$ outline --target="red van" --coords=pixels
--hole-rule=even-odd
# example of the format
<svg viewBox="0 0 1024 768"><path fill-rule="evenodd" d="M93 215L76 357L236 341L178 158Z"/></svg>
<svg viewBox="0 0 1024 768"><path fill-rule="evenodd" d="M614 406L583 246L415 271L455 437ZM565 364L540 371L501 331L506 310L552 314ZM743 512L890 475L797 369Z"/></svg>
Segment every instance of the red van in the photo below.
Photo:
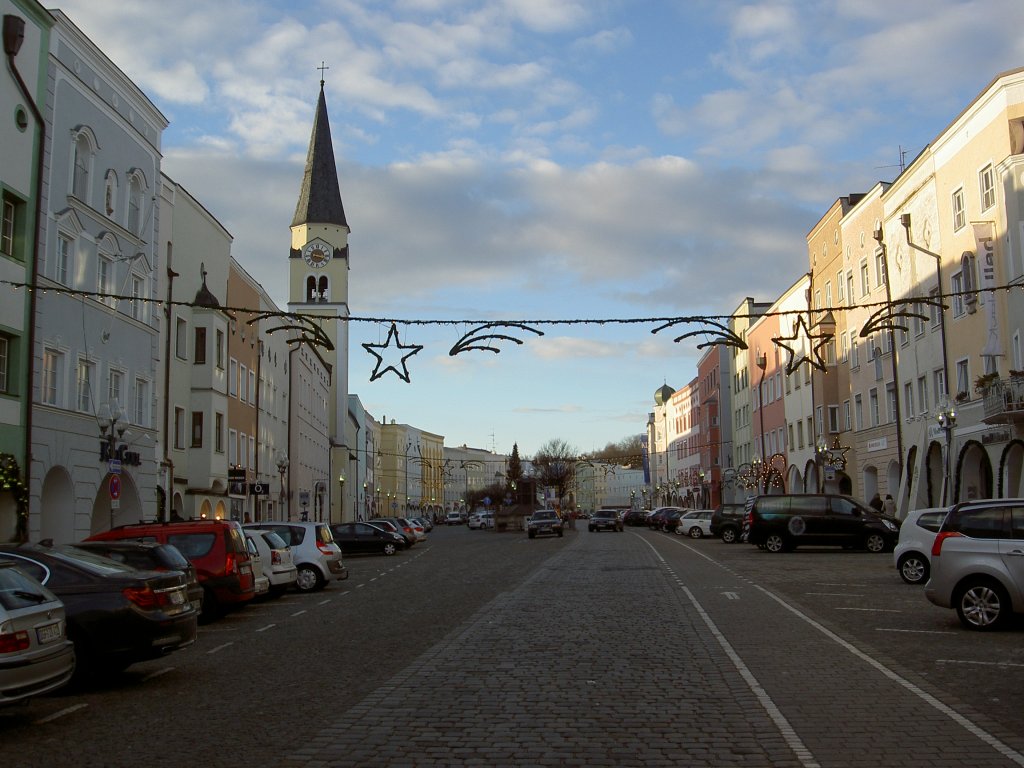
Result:
<svg viewBox="0 0 1024 768"><path fill-rule="evenodd" d="M204 590L203 615L207 618L218 616L230 608L245 604L255 596L255 578L243 532L238 522L225 520L200 519L187 521L142 523L120 526L92 536L86 540L128 540L149 541L174 545L195 567L199 581Z"/></svg>

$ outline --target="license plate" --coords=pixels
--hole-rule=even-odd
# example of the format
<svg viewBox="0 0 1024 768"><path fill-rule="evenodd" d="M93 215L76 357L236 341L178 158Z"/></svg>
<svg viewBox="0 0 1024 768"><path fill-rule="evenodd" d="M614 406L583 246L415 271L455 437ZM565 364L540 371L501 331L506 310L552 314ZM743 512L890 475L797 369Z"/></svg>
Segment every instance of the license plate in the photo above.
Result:
<svg viewBox="0 0 1024 768"><path fill-rule="evenodd" d="M61 621L37 628L37 639L40 644L46 644L61 639L63 634Z"/></svg>
<svg viewBox="0 0 1024 768"><path fill-rule="evenodd" d="M180 591L174 591L170 593L170 600L172 604L176 606L183 604L186 600L184 594Z"/></svg>

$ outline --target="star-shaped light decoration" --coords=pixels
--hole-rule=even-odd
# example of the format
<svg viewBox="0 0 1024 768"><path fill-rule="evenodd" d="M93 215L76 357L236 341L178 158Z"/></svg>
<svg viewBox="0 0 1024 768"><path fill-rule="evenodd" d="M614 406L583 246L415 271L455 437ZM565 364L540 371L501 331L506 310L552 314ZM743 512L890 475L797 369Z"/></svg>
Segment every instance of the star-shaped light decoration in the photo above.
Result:
<svg viewBox="0 0 1024 768"><path fill-rule="evenodd" d="M805 362L823 372L827 371L826 364L820 353L820 349L832 339L832 334L824 333L815 335L811 333L803 315L799 315L794 324L792 336L784 337L773 337L773 343L788 350L790 354L788 363L786 367L786 374L790 375L795 371ZM809 352L802 351L809 348Z"/></svg>
<svg viewBox="0 0 1024 768"><path fill-rule="evenodd" d="M841 471L845 471L847 464L846 454L849 448L841 445L838 435L834 438L832 447L825 452L827 456L826 461L827 465Z"/></svg>
<svg viewBox="0 0 1024 768"><path fill-rule="evenodd" d="M382 344L363 343L362 346L371 354L377 358L377 362L371 375L370 382L375 381L390 371L409 384L410 378L407 365L407 359L424 349L422 345L404 345L399 341L397 325L393 322L390 327L386 342ZM397 362L389 362L384 366L385 350L396 349L404 352ZM401 370L396 366L401 365Z"/></svg>

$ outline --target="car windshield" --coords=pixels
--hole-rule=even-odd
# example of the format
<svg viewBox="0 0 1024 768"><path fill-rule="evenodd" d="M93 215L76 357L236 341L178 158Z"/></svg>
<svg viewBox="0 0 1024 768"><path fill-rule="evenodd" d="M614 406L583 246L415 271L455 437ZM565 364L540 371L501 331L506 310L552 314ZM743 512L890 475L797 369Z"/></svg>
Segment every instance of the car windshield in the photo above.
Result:
<svg viewBox="0 0 1024 768"><path fill-rule="evenodd" d="M533 519L538 520L552 520L557 519L557 514L552 510L543 510L533 513Z"/></svg>
<svg viewBox="0 0 1024 768"><path fill-rule="evenodd" d="M2 566L0 570L0 607L10 610L14 610L36 606L43 602L51 602L57 599L47 589L16 568L9 566Z"/></svg>
<svg viewBox="0 0 1024 768"><path fill-rule="evenodd" d="M287 549L289 545L285 541L276 531L262 531L263 537L271 549Z"/></svg>

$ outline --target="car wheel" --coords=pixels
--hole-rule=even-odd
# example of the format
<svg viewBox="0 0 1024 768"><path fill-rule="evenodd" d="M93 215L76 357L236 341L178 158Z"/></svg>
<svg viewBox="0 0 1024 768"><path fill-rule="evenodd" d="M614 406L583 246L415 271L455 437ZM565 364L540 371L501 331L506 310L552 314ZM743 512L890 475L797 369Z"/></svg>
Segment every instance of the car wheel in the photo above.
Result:
<svg viewBox="0 0 1024 768"><path fill-rule="evenodd" d="M768 552L775 553L779 553L785 551L786 547L786 541L782 535L773 533L768 535L766 538L763 546Z"/></svg>
<svg viewBox="0 0 1024 768"><path fill-rule="evenodd" d="M730 527L722 529L721 536L721 540L725 543L735 543L737 540L737 531Z"/></svg>
<svg viewBox="0 0 1024 768"><path fill-rule="evenodd" d="M703 536L703 532L701 528L695 526L690 529L689 534L690 538L698 539Z"/></svg>
<svg viewBox="0 0 1024 768"><path fill-rule="evenodd" d="M969 629L983 631L996 629L1005 622L1010 612L1010 601L1004 589L997 583L989 579L979 578L967 582L957 590L955 602L956 610L962 624Z"/></svg>
<svg viewBox="0 0 1024 768"><path fill-rule="evenodd" d="M897 564L897 568L901 577L906 583L915 585L923 583L927 581L929 573L929 563L927 559L919 553L913 552L908 552L901 556Z"/></svg>
<svg viewBox="0 0 1024 768"><path fill-rule="evenodd" d="M386 542L383 547L383 555L393 555L397 550L396 545L390 542Z"/></svg>
<svg viewBox="0 0 1024 768"><path fill-rule="evenodd" d="M307 564L303 564L298 567L296 585L297 589L301 592L312 592L317 591L323 588L325 582L318 569L311 565Z"/></svg>
<svg viewBox="0 0 1024 768"><path fill-rule="evenodd" d="M588 531L591 532L595 532L595 528L592 526L588 526Z"/></svg>
<svg viewBox="0 0 1024 768"><path fill-rule="evenodd" d="M528 538L530 539L534 539L536 535L534 531L529 531L528 534Z"/></svg>
<svg viewBox="0 0 1024 768"><path fill-rule="evenodd" d="M881 553L886 549L887 545L885 537L879 533L870 533L865 538L864 543L865 549L873 553Z"/></svg>

